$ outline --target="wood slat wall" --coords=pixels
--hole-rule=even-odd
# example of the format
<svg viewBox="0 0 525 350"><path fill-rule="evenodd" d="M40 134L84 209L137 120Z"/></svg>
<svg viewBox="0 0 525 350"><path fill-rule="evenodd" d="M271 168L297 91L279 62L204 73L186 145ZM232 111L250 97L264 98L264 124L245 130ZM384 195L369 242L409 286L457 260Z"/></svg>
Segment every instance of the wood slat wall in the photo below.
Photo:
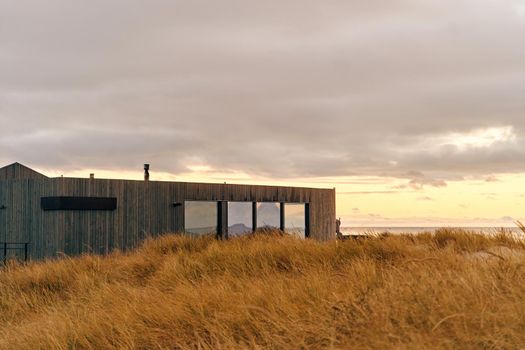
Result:
<svg viewBox="0 0 525 350"><path fill-rule="evenodd" d="M13 164L0 168L0 181L4 180L17 179L44 179L48 177L31 169L19 163L13 163Z"/></svg>
<svg viewBox="0 0 525 350"><path fill-rule="evenodd" d="M319 240L335 239L335 189L321 189L244 185L191 183L69 178L31 178L0 181L0 207L5 206L5 209L0 209L0 241L30 242L30 256L34 259L60 256L61 254L74 255L90 252L104 254L116 249L126 250L137 247L146 237L171 232L182 232L184 228L184 205L173 206L174 203L182 203L186 200L213 200L310 203L310 237ZM117 209L113 211L42 211L40 200L45 196L117 197Z"/></svg>

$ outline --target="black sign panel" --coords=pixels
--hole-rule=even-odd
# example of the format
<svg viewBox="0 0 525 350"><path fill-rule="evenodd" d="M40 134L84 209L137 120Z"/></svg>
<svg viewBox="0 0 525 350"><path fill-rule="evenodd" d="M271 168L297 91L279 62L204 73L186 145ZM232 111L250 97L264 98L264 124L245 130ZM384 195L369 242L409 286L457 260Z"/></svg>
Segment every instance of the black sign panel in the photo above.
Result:
<svg viewBox="0 0 525 350"><path fill-rule="evenodd" d="M66 197L63 196L59 197L41 197L41 205L43 210L115 210L117 206L117 198L111 197Z"/></svg>

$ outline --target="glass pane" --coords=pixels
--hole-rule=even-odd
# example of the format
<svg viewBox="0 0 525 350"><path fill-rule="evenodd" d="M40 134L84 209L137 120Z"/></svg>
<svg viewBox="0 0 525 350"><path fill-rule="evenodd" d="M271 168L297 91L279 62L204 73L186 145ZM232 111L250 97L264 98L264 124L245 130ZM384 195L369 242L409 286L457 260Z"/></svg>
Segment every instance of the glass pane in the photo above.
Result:
<svg viewBox="0 0 525 350"><path fill-rule="evenodd" d="M305 238L305 204L297 204L285 203L285 231L291 234L296 235L300 237Z"/></svg>
<svg viewBox="0 0 525 350"><path fill-rule="evenodd" d="M244 235L252 232L252 202L228 202L228 234L230 237Z"/></svg>
<svg viewBox="0 0 525 350"><path fill-rule="evenodd" d="M257 228L276 229L280 229L280 203L257 203Z"/></svg>
<svg viewBox="0 0 525 350"><path fill-rule="evenodd" d="M218 211L217 206L217 202L199 201L185 201L185 231L189 233L200 234L217 233Z"/></svg>

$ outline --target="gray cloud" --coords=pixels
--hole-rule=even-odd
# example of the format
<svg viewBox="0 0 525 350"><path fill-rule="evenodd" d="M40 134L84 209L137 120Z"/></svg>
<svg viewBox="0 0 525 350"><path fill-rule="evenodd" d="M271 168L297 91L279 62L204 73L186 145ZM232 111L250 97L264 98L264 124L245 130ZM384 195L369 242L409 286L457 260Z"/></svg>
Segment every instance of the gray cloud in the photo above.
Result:
<svg viewBox="0 0 525 350"><path fill-rule="evenodd" d="M395 1L259 1L223 0L149 1L123 0L79 2L66 1L2 0L0 9L0 162L21 161L36 166L68 169L85 167L118 169L134 168L148 160L157 169L175 173L186 171L189 164L206 164L224 172L233 169L266 176L386 175L409 179L408 187L445 186L447 180L469 175L490 176L499 172L525 172L525 58L523 2L517 0ZM513 138L478 147L449 143L456 137L489 128L512 127Z"/></svg>
<svg viewBox="0 0 525 350"><path fill-rule="evenodd" d="M442 179L438 179L430 178L421 172L417 171L410 171L405 173L399 174L398 177L410 179L407 184L400 185L393 187L396 189L403 189L410 188L414 190L422 190L425 186L438 187L436 188L442 187L446 187L447 183Z"/></svg>

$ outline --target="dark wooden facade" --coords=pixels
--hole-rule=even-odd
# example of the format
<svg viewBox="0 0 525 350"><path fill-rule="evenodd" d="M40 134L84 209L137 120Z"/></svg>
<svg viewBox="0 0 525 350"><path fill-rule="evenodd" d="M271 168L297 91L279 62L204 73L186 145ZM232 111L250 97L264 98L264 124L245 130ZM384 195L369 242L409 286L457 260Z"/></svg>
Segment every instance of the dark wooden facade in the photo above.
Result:
<svg viewBox="0 0 525 350"><path fill-rule="evenodd" d="M4 180L21 179L47 179L46 176L31 169L19 163L14 163L10 165L0 168L0 181Z"/></svg>
<svg viewBox="0 0 525 350"><path fill-rule="evenodd" d="M48 178L40 174L18 164L0 169L0 241L13 242L29 242L29 256L33 259L39 259L58 256L62 254L75 255L87 252L107 253L115 249L125 250L137 247L146 237L167 233L184 231L184 200L268 202L307 203L309 220L309 237L318 240L335 240L335 190L289 187L171 182L76 178ZM62 197L84 197L116 198L117 204L115 210L43 210L42 197Z"/></svg>

